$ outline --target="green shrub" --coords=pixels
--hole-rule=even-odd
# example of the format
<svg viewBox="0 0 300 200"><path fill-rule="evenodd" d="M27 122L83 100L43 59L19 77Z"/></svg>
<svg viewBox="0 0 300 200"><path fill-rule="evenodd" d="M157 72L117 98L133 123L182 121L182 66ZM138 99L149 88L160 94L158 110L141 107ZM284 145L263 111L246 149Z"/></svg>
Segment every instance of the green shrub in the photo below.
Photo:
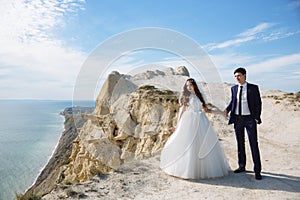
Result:
<svg viewBox="0 0 300 200"><path fill-rule="evenodd" d="M101 176L102 173L100 169L99 171L99 169L95 167L91 167L90 170L91 177L92 176Z"/></svg>
<svg viewBox="0 0 300 200"><path fill-rule="evenodd" d="M66 179L62 181L62 184L65 185L72 185L73 184L72 181L71 181L67 179Z"/></svg>
<svg viewBox="0 0 300 200"><path fill-rule="evenodd" d="M26 193L24 194L16 194L16 200L40 200L41 198L42 197L33 193Z"/></svg>

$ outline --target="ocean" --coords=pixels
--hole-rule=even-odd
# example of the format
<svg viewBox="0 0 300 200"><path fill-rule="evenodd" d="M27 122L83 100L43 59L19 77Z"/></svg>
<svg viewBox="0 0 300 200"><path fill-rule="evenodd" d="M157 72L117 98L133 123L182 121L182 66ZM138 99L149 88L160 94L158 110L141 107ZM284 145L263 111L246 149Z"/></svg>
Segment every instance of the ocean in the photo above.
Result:
<svg viewBox="0 0 300 200"><path fill-rule="evenodd" d="M50 101L28 100L0 100L0 200L10 200L15 199L16 194L22 193L34 183L37 177L50 158L55 148L64 129L64 116L58 114L67 107L72 107L72 101Z"/></svg>

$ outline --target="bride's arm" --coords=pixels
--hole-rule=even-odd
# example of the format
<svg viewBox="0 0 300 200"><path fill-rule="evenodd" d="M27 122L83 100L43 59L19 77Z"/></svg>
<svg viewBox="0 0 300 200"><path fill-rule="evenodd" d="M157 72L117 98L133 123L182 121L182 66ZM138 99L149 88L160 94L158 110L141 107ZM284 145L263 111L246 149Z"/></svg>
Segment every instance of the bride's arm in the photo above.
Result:
<svg viewBox="0 0 300 200"><path fill-rule="evenodd" d="M175 125L172 130L174 132L176 130L178 123L181 118L182 114L185 112L187 107L183 105L181 106L180 106L178 115L176 127Z"/></svg>
<svg viewBox="0 0 300 200"><path fill-rule="evenodd" d="M185 112L187 107L184 105L182 105L179 109L179 111L177 123L178 123L178 122L181 118L182 114Z"/></svg>

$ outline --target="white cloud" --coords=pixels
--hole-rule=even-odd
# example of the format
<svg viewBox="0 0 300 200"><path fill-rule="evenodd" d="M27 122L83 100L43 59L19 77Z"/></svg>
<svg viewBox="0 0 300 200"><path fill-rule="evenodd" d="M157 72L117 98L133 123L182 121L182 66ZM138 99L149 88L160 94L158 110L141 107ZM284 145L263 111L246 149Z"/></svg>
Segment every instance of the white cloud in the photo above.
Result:
<svg viewBox="0 0 300 200"><path fill-rule="evenodd" d="M294 69L298 72L300 71L300 53L298 53L294 54L288 55L272 58L262 62L253 64L248 66L249 69L258 74L261 73L266 73L280 70L284 73L285 72L281 70Z"/></svg>
<svg viewBox="0 0 300 200"><path fill-rule="evenodd" d="M239 37L247 37L257 35L257 34L262 32L268 29L274 25L273 23L262 23L258 25L245 31L245 32L238 34Z"/></svg>
<svg viewBox="0 0 300 200"><path fill-rule="evenodd" d="M75 83L76 76L85 57L85 53L64 46L63 42L55 37L53 30L58 27L64 28L64 17L70 14L75 14L78 10L83 9L83 5L84 1L68 0L58 1L60 0L42 1L38 0L28 1L22 1L16 0L14 1L3 1L0 10L2 17L0 20L0 75L6 75L1 77L0 82L1 98L71 98L72 89L70 86ZM58 96L58 90L65 87L68 88L62 96ZM7 87L9 83L12 87ZM40 92L43 88L44 92Z"/></svg>
<svg viewBox="0 0 300 200"><path fill-rule="evenodd" d="M248 55L229 54L215 55L210 56L213 61L218 69L223 81L228 82L234 83L233 70L240 66L247 68L247 77L248 81L256 83L260 85L264 89L278 89L284 91L296 92L300 90L300 53L290 54L291 55L277 56L273 55L272 57L268 56L264 57L262 56L260 57Z"/></svg>
<svg viewBox="0 0 300 200"><path fill-rule="evenodd" d="M256 61L258 58L255 56L247 55L243 55L235 53L224 53L226 54L210 55L210 56L213 61L218 68L221 69L226 69L231 68L237 66L247 65L248 63L252 63Z"/></svg>
<svg viewBox="0 0 300 200"><path fill-rule="evenodd" d="M238 46L244 43L257 39L258 36L256 35L258 34L273 26L273 24L269 23L262 23L241 33L237 35L237 38L219 43L217 43L209 44L203 47L206 49L208 49L208 51L211 51L215 49L221 49L233 46Z"/></svg>
<svg viewBox="0 0 300 200"><path fill-rule="evenodd" d="M266 35L264 35L260 38L265 41L269 41L276 40L289 37L294 35L300 33L300 31L291 32L287 32L279 30L272 32Z"/></svg>
<svg viewBox="0 0 300 200"><path fill-rule="evenodd" d="M235 53L231 53L216 54L210 53L213 61L219 70L223 80L226 82L234 82L233 75L233 70L238 67L241 66L245 67L248 71L248 80L258 83L265 89L279 89L285 91L290 91L295 92L300 84L299 73L300 75L300 53L296 53L288 55L262 55L258 56L250 55L243 55ZM256 26L236 35L234 39L229 40L219 43L209 44L203 47L209 51L209 52L217 49L222 49L239 46L246 43L253 42L267 42L289 37L300 33L300 31L290 31L286 28L280 27L278 28L279 25L274 23L261 23Z"/></svg>
<svg viewBox="0 0 300 200"><path fill-rule="evenodd" d="M49 31L56 26L62 26L63 22L62 17L68 13L76 12L78 10L83 8L83 1L69 0L61 0L63 1L56 0L46 1L36 0L28 1L13 0L1 2L1 6L0 10L2 17L0 21L0 33L1 39L6 38L11 38L15 40L19 40L21 42L42 41L46 41L51 42L53 38L51 38L51 33L47 31Z"/></svg>
<svg viewBox="0 0 300 200"><path fill-rule="evenodd" d="M218 44L210 44L208 47L209 51L211 51L215 49L219 49L226 48L232 46L237 46L241 44L255 39L255 37L253 36L247 36L249 37L239 38L235 39L226 41Z"/></svg>
<svg viewBox="0 0 300 200"><path fill-rule="evenodd" d="M275 23L261 23L256 26L245 31L237 35L235 39L228 40L220 43L212 43L204 46L204 48L210 51L217 49L222 49L234 46L239 46L245 43L256 40L269 41L276 40L292 36L299 33L299 31L289 32L283 30L277 29L270 29L275 26Z"/></svg>

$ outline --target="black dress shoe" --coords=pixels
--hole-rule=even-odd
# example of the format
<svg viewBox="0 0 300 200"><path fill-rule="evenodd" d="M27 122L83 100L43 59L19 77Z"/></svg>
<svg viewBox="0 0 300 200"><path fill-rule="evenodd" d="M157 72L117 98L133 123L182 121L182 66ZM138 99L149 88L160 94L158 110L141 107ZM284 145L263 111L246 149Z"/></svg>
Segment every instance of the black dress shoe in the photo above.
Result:
<svg viewBox="0 0 300 200"><path fill-rule="evenodd" d="M261 180L262 178L261 174L259 173L255 173L255 179L257 180Z"/></svg>
<svg viewBox="0 0 300 200"><path fill-rule="evenodd" d="M239 167L238 169L234 170L234 173L238 173L245 172L245 168L243 167Z"/></svg>

